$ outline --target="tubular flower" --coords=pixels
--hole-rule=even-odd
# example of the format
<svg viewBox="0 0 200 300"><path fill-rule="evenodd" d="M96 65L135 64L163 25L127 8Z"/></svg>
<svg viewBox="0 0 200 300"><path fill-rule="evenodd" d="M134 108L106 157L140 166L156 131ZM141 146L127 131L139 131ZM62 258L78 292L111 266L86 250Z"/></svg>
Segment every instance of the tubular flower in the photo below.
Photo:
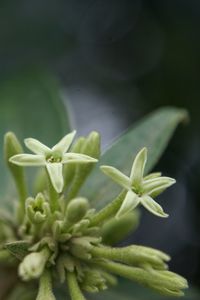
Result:
<svg viewBox="0 0 200 300"><path fill-rule="evenodd" d="M36 139L30 138L25 139L25 144L27 148L31 150L34 154L19 154L15 155L10 158L10 162L20 166L45 166L49 175L51 181L54 188L58 193L62 192L64 184L63 177L63 164L70 163L93 163L97 161L96 159L84 154L77 153L67 152L74 138L76 131L73 131L62 138L56 145L51 148L48 147Z"/></svg>
<svg viewBox="0 0 200 300"><path fill-rule="evenodd" d="M138 204L142 204L145 208L151 212L151 213L160 217L168 217L168 214L165 213L162 208L153 198L154 197L160 194L167 188L175 183L175 181L173 178L161 176L161 173L152 173L144 177L144 171L147 160L147 149L143 148L136 156L133 162L131 172L129 177L125 175L117 169L113 167L109 166L101 166L101 170L108 176L110 177L127 191L125 198L118 212L117 213L117 217L121 216L134 209Z"/></svg>

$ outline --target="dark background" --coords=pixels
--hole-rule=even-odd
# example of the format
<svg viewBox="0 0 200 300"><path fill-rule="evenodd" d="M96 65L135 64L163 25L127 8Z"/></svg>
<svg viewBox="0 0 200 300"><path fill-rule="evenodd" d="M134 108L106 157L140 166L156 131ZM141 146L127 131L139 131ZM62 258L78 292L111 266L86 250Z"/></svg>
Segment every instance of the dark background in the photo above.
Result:
<svg viewBox="0 0 200 300"><path fill-rule="evenodd" d="M73 113L73 121L80 134L84 134L91 130L95 129L101 132L104 147L117 135L137 120L158 107L168 105L188 108L191 120L189 126L179 128L156 169L162 170L163 174L177 178L177 184L160 197L160 202L170 215L169 219L161 220L143 211L140 227L131 239L136 243L157 247L166 251L173 256L171 266L172 270L181 273L194 283L200 285L200 152L199 126L200 104L200 4L199 0L170 0L166 1L154 0L101 0L56 0L0 0L0 80L13 74L37 66L49 70L60 82L64 98L68 100Z"/></svg>

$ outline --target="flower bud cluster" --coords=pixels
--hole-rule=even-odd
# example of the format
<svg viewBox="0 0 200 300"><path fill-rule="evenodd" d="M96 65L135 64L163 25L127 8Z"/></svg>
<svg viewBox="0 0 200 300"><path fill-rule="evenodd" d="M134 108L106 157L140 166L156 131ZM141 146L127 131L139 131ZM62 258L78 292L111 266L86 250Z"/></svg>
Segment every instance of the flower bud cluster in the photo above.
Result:
<svg viewBox="0 0 200 300"><path fill-rule="evenodd" d="M124 247L113 247L112 245L122 239L138 226L139 214L135 207L141 204L152 213L160 217L168 216L153 198L175 182L172 178L162 177L160 173L153 173L144 177L144 170L147 158L147 151L145 147L139 152L134 160L130 178L111 166L101 166L102 171L123 188L120 194L101 210L97 211L90 207L90 200L79 195L80 188L92 170L94 164L100 157L100 138L98 133L93 132L87 137L81 137L74 143L69 153L69 148L75 135L74 130L51 148L46 146L37 140L30 138L25 140L25 145L35 154L24 154L20 144L14 134L6 134L5 142L6 159L18 189L20 202L17 213L17 218L11 230L13 234L12 239L4 239L3 246L7 252L2 253L2 258L8 254L15 257L15 266L17 265L19 275L23 281L39 280L39 286L37 299L56 299L53 293L53 286L59 279L62 284L67 284L71 300L84 299L83 291L94 293L106 289L110 286L117 284L117 276L121 276L139 283L165 295L174 296L181 296L187 285L187 281L179 275L168 271L167 262L171 259L168 255L161 251L147 247L135 245ZM42 175L39 193L32 197L27 197L27 188L25 184L23 170L24 166L41 166L46 170Z"/></svg>

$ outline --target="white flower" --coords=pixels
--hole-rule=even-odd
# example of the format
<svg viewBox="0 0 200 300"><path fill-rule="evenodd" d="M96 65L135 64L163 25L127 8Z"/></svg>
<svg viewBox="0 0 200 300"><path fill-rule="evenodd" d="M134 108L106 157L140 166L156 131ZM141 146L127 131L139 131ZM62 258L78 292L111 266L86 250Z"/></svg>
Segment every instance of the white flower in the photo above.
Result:
<svg viewBox="0 0 200 300"><path fill-rule="evenodd" d="M117 217L121 216L134 209L138 204L142 204L145 208L155 215L162 217L169 217L163 210L161 206L151 198L158 195L164 191L168 187L175 183L175 180L169 177L165 177L161 176L161 173L152 173L144 177L143 176L146 163L147 159L147 149L143 148L137 155L133 162L130 177L127 176L115 168L110 166L101 166L101 170L110 177L127 191L125 198L117 214Z"/></svg>
<svg viewBox="0 0 200 300"><path fill-rule="evenodd" d="M9 161L17 165L22 166L45 166L47 170L53 186L58 193L62 192L63 186L64 186L62 170L63 170L63 164L70 163L93 163L98 161L90 156L84 154L67 152L74 138L76 131L73 131L61 139L56 145L51 148L48 147L37 140L32 138L28 138L24 140L25 144L34 154L18 154L11 157Z"/></svg>

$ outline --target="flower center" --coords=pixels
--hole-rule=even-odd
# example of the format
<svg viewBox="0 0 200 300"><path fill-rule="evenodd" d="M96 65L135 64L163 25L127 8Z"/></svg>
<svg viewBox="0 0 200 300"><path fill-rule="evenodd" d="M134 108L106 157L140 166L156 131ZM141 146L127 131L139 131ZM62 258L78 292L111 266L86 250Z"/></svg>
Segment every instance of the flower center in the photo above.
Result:
<svg viewBox="0 0 200 300"><path fill-rule="evenodd" d="M141 188L142 187L137 187L137 188L132 186L132 191L138 195L140 198L143 194L143 192Z"/></svg>
<svg viewBox="0 0 200 300"><path fill-rule="evenodd" d="M50 163L57 163L61 162L62 158L60 153L56 152L54 153L52 153L46 157L46 161Z"/></svg>

